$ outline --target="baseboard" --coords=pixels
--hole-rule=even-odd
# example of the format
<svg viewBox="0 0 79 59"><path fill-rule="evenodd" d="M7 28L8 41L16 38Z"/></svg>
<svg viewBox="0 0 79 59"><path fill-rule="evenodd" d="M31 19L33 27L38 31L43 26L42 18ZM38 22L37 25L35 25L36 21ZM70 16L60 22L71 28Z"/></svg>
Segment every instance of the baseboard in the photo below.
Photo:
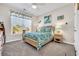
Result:
<svg viewBox="0 0 79 59"><path fill-rule="evenodd" d="M68 41L62 41L65 43L69 44L74 45L74 43L66 42Z"/></svg>
<svg viewBox="0 0 79 59"><path fill-rule="evenodd" d="M6 41L6 43L15 41L22 40L20 39L14 39L16 40L12 40ZM62 41L65 43L69 44L74 45L74 43L66 42L68 41Z"/></svg>
<svg viewBox="0 0 79 59"><path fill-rule="evenodd" d="M14 39L16 40L11 40L5 42L7 43L17 41L22 39Z"/></svg>

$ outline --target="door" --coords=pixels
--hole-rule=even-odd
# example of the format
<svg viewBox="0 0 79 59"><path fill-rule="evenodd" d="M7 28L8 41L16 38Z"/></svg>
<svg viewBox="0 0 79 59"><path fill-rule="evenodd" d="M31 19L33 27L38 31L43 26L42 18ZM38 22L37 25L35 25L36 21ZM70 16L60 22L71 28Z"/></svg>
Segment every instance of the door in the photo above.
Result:
<svg viewBox="0 0 79 59"><path fill-rule="evenodd" d="M75 15L75 21L74 26L75 24L74 28L75 26L74 30L74 34L75 44L76 55L78 55L79 57L79 11L77 11Z"/></svg>

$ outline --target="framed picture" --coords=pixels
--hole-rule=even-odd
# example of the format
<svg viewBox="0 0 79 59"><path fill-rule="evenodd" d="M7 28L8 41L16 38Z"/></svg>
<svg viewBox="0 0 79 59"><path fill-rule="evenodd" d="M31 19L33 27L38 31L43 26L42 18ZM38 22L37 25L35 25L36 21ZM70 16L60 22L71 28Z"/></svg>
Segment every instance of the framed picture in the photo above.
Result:
<svg viewBox="0 0 79 59"><path fill-rule="evenodd" d="M51 23L51 15L47 16L44 16L44 24Z"/></svg>
<svg viewBox="0 0 79 59"><path fill-rule="evenodd" d="M64 19L64 15L59 15L61 16L57 16L57 20L63 20Z"/></svg>

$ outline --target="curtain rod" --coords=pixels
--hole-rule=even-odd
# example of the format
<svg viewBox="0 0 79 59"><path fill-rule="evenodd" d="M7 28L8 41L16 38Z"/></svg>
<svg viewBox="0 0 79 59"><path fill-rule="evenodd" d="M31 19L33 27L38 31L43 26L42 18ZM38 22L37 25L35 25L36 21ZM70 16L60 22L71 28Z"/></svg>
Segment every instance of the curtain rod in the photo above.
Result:
<svg viewBox="0 0 79 59"><path fill-rule="evenodd" d="M14 9L16 10L10 9L11 14L12 12L15 13L24 15L28 17L31 17L31 19L33 15L25 11L28 11L24 9L22 10L18 10Z"/></svg>

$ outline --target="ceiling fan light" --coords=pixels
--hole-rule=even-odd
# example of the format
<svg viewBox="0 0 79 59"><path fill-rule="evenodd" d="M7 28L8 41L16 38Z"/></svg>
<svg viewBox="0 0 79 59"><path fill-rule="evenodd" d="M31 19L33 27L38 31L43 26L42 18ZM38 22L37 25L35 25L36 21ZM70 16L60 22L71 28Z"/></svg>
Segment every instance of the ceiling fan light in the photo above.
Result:
<svg viewBox="0 0 79 59"><path fill-rule="evenodd" d="M32 8L35 9L38 7L36 5L32 5Z"/></svg>

